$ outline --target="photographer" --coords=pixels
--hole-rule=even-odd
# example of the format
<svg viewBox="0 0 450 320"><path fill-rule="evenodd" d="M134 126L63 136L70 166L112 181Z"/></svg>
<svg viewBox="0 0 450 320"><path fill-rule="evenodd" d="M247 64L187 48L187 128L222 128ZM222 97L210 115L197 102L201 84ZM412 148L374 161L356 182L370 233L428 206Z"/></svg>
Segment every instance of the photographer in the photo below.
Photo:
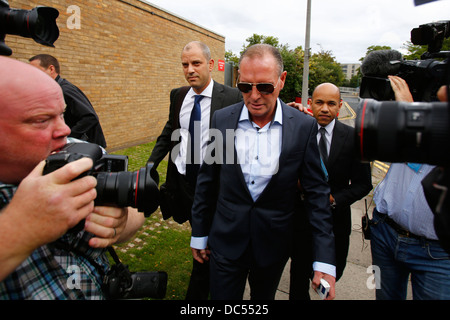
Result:
<svg viewBox="0 0 450 320"><path fill-rule="evenodd" d="M71 129L70 137L72 137L94 143L106 148L106 142L98 116L91 103L84 93L77 87L67 80L60 77L60 62L54 57L47 54L40 54L29 58L30 64L40 69L46 73L56 81L61 86L63 93L66 106L64 113L64 118L66 123Z"/></svg>
<svg viewBox="0 0 450 320"><path fill-rule="evenodd" d="M60 150L66 143L70 129L64 122L62 115L65 107L63 95L60 86L43 72L27 64L8 58L0 57L0 107L2 114L0 121L0 147L2 151L0 158L0 299L104 299L101 289L103 276L110 266L104 249L112 244L129 239L144 222L143 214L133 209L108 207L94 207L96 179L91 176L75 179L82 173L92 167L92 160L85 158L72 162L53 172L43 176L44 161L51 153ZM77 232L66 232L84 219L84 230Z"/></svg>
<svg viewBox="0 0 450 320"><path fill-rule="evenodd" d="M440 245L433 225L433 214L425 198L421 182L426 175L433 170L434 166L414 163L392 163L386 177L376 188L374 194L374 201L376 206L371 223L371 247L373 264L380 268L380 280L381 288L376 289L376 299L406 300L408 282L410 275L413 293L413 299L450 299L450 258ZM397 101L413 102L413 99L406 81L397 76L388 76Z"/></svg>

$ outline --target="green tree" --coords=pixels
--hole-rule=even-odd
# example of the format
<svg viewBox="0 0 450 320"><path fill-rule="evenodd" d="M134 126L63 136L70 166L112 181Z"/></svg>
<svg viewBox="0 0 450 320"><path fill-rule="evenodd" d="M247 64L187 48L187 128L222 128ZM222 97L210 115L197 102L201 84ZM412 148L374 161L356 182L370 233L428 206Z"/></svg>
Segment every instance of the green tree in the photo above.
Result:
<svg viewBox="0 0 450 320"><path fill-rule="evenodd" d="M237 66L239 62L239 57L236 56L231 50L227 50L226 52L225 50L225 60L228 62L233 62L234 65Z"/></svg>
<svg viewBox="0 0 450 320"><path fill-rule="evenodd" d="M417 59L420 60L423 53L424 53L428 51L428 46L424 45L415 45L410 41L405 42L402 48L408 51L408 53L404 55L404 58L408 60L413 60ZM439 51L450 51L450 38L446 38L443 42L442 47Z"/></svg>
<svg viewBox="0 0 450 320"><path fill-rule="evenodd" d="M344 82L345 77L340 64L336 60L331 51L320 50L321 51L312 55L310 61L310 67L309 88L313 89L321 83L326 82L330 82L340 87Z"/></svg>

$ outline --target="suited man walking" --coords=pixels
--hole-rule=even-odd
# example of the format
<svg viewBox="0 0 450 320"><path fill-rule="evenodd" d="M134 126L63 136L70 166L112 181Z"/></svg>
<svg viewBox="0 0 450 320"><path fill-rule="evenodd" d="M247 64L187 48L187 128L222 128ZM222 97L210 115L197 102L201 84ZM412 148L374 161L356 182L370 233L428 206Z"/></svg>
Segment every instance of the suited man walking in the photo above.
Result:
<svg viewBox="0 0 450 320"><path fill-rule="evenodd" d="M238 87L243 94L244 101L220 110L214 114L211 127L216 129L210 146L214 153L215 161L203 163L198 178L192 213L192 231L191 246L194 258L201 262L210 260L211 271L211 299L242 299L248 276L252 299L274 299L281 275L290 253L296 188L298 179L301 179L308 198L310 223L314 228L313 236L315 260L315 275L312 286L318 286L322 277L331 284L329 299L334 298L334 241L329 203L329 188L322 175L316 138L317 126L314 119L286 105L277 98L283 88L286 77L281 56L277 49L268 45L258 44L250 47L241 55Z"/></svg>
<svg viewBox="0 0 450 320"><path fill-rule="evenodd" d="M315 88L311 101L311 108L318 126L317 140L322 159L326 168L326 173L331 192L329 198L333 215L333 229L335 237L336 255L336 282L342 276L346 263L349 246L349 238L351 231L351 204L367 195L372 189L371 171L369 163L361 163L354 153L354 128L344 124L337 119L338 114L342 104L339 88L332 83L322 83ZM305 203L299 202L296 208L298 212L295 219L294 248L291 261L290 280L290 300L309 299L309 278L312 271L311 228L305 217Z"/></svg>
<svg viewBox="0 0 450 320"><path fill-rule="evenodd" d="M170 94L170 105L169 118L147 162L153 162L155 169L165 156L170 153L165 184L161 185L161 202L160 206L164 219L172 218L180 224L191 219L191 210L196 180L195 166L199 165L202 161L209 135L209 125L213 114L217 110L242 100L242 96L239 90L216 82L212 78L211 73L214 67L214 61L211 57L210 49L203 43L196 40L187 44L182 50L181 61L184 74L189 86L173 89ZM207 299L209 294L209 264L200 264L194 260L192 273L186 299ZM200 114L194 123L195 133L200 133L198 140L190 139L189 129L191 120L191 114L195 107L197 94L202 96L199 105ZM190 149L191 145L196 148L192 153ZM173 142L172 137L173 133L177 139Z"/></svg>

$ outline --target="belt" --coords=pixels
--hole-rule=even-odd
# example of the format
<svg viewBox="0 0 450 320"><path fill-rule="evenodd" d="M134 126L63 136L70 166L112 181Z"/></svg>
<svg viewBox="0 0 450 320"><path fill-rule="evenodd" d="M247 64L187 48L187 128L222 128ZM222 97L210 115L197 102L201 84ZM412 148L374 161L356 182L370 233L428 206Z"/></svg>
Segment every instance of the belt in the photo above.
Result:
<svg viewBox="0 0 450 320"><path fill-rule="evenodd" d="M385 214L378 212L378 214L382 217L383 221L389 225L391 227L400 235L404 237L412 238L417 239L425 239L427 240L425 237L416 235L407 230L398 224L386 214ZM435 241L433 240L429 240L430 241Z"/></svg>

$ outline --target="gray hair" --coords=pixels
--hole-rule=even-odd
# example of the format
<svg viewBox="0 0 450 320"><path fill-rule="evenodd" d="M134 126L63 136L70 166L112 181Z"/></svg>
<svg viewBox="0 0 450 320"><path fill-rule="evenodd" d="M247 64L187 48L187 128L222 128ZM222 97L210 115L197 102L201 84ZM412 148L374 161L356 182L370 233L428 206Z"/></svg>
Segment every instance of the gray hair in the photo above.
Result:
<svg viewBox="0 0 450 320"><path fill-rule="evenodd" d="M256 44L247 48L242 54L239 61L239 66L244 58L262 57L266 54L268 54L272 55L277 63L278 67L278 75L281 76L281 75L284 70L284 66L282 57L280 51L276 48L270 45L266 44Z"/></svg>
<svg viewBox="0 0 450 320"><path fill-rule="evenodd" d="M211 54L210 49L207 45L200 41L192 41L185 45L182 52L191 50L194 46L198 46L202 51L202 52L208 62L211 58Z"/></svg>

